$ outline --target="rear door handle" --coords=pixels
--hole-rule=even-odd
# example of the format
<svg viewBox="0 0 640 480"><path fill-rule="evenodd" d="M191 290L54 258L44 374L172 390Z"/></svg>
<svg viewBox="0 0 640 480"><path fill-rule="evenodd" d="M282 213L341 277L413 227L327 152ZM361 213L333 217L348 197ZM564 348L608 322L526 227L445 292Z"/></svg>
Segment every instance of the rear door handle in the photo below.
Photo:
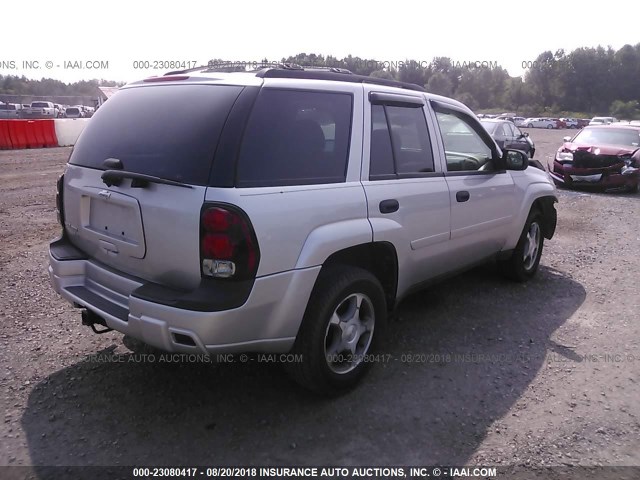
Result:
<svg viewBox="0 0 640 480"><path fill-rule="evenodd" d="M470 193L467 191L460 191L456 193L456 198L458 202L464 202L468 201L470 197Z"/></svg>
<svg viewBox="0 0 640 480"><path fill-rule="evenodd" d="M399 208L399 202L395 199L388 199L380 202L379 207L379 209L382 214L386 214L396 212Z"/></svg>

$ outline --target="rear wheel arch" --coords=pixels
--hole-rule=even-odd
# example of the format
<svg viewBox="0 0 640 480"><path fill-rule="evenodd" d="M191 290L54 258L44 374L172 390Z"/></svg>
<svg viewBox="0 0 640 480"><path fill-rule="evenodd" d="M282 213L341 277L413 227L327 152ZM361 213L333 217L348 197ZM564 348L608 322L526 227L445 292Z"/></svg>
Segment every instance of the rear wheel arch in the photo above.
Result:
<svg viewBox="0 0 640 480"><path fill-rule="evenodd" d="M301 385L317 393L328 395L335 395L343 393L356 385L373 364L367 359L369 352L376 350L385 332L387 315L383 289L378 280L371 272L355 266L340 264L333 264L322 270L314 287L292 350L301 360L284 364L291 377Z"/></svg>
<svg viewBox="0 0 640 480"><path fill-rule="evenodd" d="M323 276L323 272L329 271L333 267L342 265L361 268L368 271L376 277L383 288L388 309L392 310L395 305L397 291L398 277L398 261L395 247L390 242L371 242L369 243L352 246L335 252L326 259L322 266L321 272L318 277L319 279Z"/></svg>

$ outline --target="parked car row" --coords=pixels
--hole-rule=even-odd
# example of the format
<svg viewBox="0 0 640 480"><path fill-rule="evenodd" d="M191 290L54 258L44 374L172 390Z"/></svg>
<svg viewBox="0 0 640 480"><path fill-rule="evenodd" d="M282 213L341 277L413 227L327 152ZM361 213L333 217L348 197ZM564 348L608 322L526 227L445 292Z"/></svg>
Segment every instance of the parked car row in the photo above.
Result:
<svg viewBox="0 0 640 480"><path fill-rule="evenodd" d="M59 118L90 118L94 112L94 108L81 105L76 105L72 106L56 104L49 101L35 101L30 104L6 103L0 102L0 119L36 119Z"/></svg>
<svg viewBox="0 0 640 480"><path fill-rule="evenodd" d="M640 183L640 120L626 121L618 121L613 117L597 117L592 120L590 125L573 127L569 119L564 119L568 128L582 128L576 135L564 137L562 146L558 149L552 166L548 173L556 185L572 188L587 188L605 191L619 191L638 192ZM542 164L533 158L535 151L535 145L528 132L522 132L514 122L499 118L482 118L481 123L501 149L514 149L522 151L529 155L531 165L546 170Z"/></svg>
<svg viewBox="0 0 640 480"><path fill-rule="evenodd" d="M499 115L481 114L476 115L481 119L488 119L507 120L513 122L516 127L525 128L569 129L577 129L582 128L590 124L590 120L579 118L572 118L530 117L526 118L510 113L504 113ZM601 121L595 123L610 123L618 121L614 119L607 122ZM595 117L598 118L606 118L610 119L614 117Z"/></svg>

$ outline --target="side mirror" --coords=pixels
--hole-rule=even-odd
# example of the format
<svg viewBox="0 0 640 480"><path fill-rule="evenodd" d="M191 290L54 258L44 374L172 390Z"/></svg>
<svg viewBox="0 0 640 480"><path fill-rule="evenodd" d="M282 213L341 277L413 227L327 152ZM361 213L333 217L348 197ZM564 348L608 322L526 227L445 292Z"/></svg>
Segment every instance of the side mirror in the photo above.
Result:
<svg viewBox="0 0 640 480"><path fill-rule="evenodd" d="M529 133L527 132L523 132L522 135L524 137L528 137L529 135Z"/></svg>
<svg viewBox="0 0 640 480"><path fill-rule="evenodd" d="M563 141L565 142L569 142L571 141L571 137L569 136L565 136L564 138L563 136Z"/></svg>
<svg viewBox="0 0 640 480"><path fill-rule="evenodd" d="M503 159L507 170L525 170L529 164L529 160L528 155L523 152L519 150L503 150Z"/></svg>

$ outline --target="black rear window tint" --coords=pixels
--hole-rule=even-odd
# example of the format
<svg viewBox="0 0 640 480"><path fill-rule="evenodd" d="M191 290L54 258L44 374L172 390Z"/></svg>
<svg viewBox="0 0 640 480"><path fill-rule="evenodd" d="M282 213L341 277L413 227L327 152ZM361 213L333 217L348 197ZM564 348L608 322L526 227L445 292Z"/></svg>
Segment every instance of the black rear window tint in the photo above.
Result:
<svg viewBox="0 0 640 480"><path fill-rule="evenodd" d="M227 116L243 87L215 85L157 85L145 87L122 89L97 110L81 135L70 158L71 164L104 170L103 163L108 157L121 160L124 170L145 174L196 185L206 185L216 146Z"/></svg>
<svg viewBox="0 0 640 480"><path fill-rule="evenodd" d="M257 99L247 126L239 156L236 182L239 187L337 183L345 181L351 129L352 95L344 93L300 91L295 90L263 89Z"/></svg>

